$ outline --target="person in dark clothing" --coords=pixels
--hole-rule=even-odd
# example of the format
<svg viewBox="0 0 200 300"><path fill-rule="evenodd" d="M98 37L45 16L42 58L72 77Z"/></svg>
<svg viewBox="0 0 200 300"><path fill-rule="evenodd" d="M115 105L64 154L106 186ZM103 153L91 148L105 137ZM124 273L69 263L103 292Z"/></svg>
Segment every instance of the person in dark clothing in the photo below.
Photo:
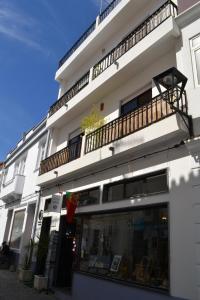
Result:
<svg viewBox="0 0 200 300"><path fill-rule="evenodd" d="M0 251L1 255L5 256L4 255L6 256L9 255L10 250L8 245L7 244L5 240L2 244L1 253Z"/></svg>
<svg viewBox="0 0 200 300"><path fill-rule="evenodd" d="M2 244L2 246L0 252L0 266L2 263L2 265L10 261L9 260L10 249L5 240Z"/></svg>

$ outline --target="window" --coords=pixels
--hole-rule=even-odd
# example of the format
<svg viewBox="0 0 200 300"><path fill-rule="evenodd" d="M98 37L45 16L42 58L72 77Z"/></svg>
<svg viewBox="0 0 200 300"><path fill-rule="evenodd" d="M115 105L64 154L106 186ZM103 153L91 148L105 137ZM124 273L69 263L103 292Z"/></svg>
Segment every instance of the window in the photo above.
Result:
<svg viewBox="0 0 200 300"><path fill-rule="evenodd" d="M8 169L7 167L4 171L3 176L3 181L2 179L3 184L6 184L8 173Z"/></svg>
<svg viewBox="0 0 200 300"><path fill-rule="evenodd" d="M44 212L48 212L49 208L50 208L51 202L51 200L53 199L49 198L45 200L44 211Z"/></svg>
<svg viewBox="0 0 200 300"><path fill-rule="evenodd" d="M36 171L40 166L40 162L44 159L45 153L45 142L43 142L39 144L38 151L38 155L36 165Z"/></svg>
<svg viewBox="0 0 200 300"><path fill-rule="evenodd" d="M95 187L95 188L90 189L78 192L75 192L75 194L79 194L79 198L78 205L79 207L83 206L92 205L98 204L100 199L100 191L99 187ZM66 197L64 194L63 198L62 207L63 209L66 208Z"/></svg>
<svg viewBox="0 0 200 300"><path fill-rule="evenodd" d="M82 206L98 204L99 202L100 193L99 186L98 188L88 189L90 190L81 191L79 194L80 196L78 204L79 207Z"/></svg>
<svg viewBox="0 0 200 300"><path fill-rule="evenodd" d="M14 176L17 175L24 175L26 161L26 157L21 158L19 161L18 160L15 164L14 171Z"/></svg>
<svg viewBox="0 0 200 300"><path fill-rule="evenodd" d="M143 187L143 180L134 180L136 181L131 181L126 183L125 186L125 197L128 198L132 198L133 196L142 195L144 194Z"/></svg>
<svg viewBox="0 0 200 300"><path fill-rule="evenodd" d="M154 194L168 191L167 182L167 178L166 173L160 174L159 174L147 177L145 181L145 193L151 195L149 194Z"/></svg>
<svg viewBox="0 0 200 300"><path fill-rule="evenodd" d="M138 96L127 102L121 106L121 115L124 115L146 104L152 100L152 89L150 89L146 91Z"/></svg>
<svg viewBox="0 0 200 300"><path fill-rule="evenodd" d="M82 271L104 277L104 278L125 281L129 283L135 283L145 286L167 290L169 285L168 268L168 260L169 256L168 249L168 211L167 206L161 206L157 207L150 207L127 212L77 217L77 221L82 225L82 236L77 235L78 246L78 250L79 269Z"/></svg>
<svg viewBox="0 0 200 300"><path fill-rule="evenodd" d="M10 247L13 248L18 249L20 248L20 244L22 233L23 226L25 213L25 210L21 210L23 211L19 211L15 212L14 219L12 227L12 230L10 240Z"/></svg>
<svg viewBox="0 0 200 300"><path fill-rule="evenodd" d="M107 202L123 200L124 198L124 184L122 183L115 183L104 187L103 196L103 202Z"/></svg>
<svg viewBox="0 0 200 300"><path fill-rule="evenodd" d="M192 58L193 66L194 76L195 84L196 86L200 86L200 35L197 36L191 40L191 46Z"/></svg>
<svg viewBox="0 0 200 300"><path fill-rule="evenodd" d="M136 177L117 182L110 184L104 186L103 197L103 202L119 201L120 200L131 198L139 196L143 196L160 193L167 192L168 190L167 177L167 173L165 169L161 171L149 174L146 174L143 176Z"/></svg>
<svg viewBox="0 0 200 300"><path fill-rule="evenodd" d="M82 137L82 133L80 133L80 128L78 128L78 129L72 132L69 136L68 142L69 152L69 159L70 161L80 157L81 151Z"/></svg>
<svg viewBox="0 0 200 300"><path fill-rule="evenodd" d="M20 175L24 175L26 160L26 158L23 158L20 163L19 173Z"/></svg>
<svg viewBox="0 0 200 300"><path fill-rule="evenodd" d="M0 173L0 189L1 191L1 186L2 182L3 174Z"/></svg>
<svg viewBox="0 0 200 300"><path fill-rule="evenodd" d="M18 161L15 165L14 174L14 176L19 174L19 165L20 165Z"/></svg>

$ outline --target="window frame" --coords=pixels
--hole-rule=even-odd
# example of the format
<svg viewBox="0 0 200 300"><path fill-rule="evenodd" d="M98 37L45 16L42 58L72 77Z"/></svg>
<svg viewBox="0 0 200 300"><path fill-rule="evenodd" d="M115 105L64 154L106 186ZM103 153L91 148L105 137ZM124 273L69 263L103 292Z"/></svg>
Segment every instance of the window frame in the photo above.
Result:
<svg viewBox="0 0 200 300"><path fill-rule="evenodd" d="M82 192L83 193L85 192L90 193L91 191L98 190L98 194L99 198L98 199L98 203L92 203L83 205L79 205L79 204L78 202L78 207L85 207L93 205L99 205L100 203L100 186L96 186L98 187L94 187L84 190L77 192L80 193Z"/></svg>
<svg viewBox="0 0 200 300"><path fill-rule="evenodd" d="M26 160L27 157L25 156L21 158L18 171L18 175L20 175L24 176L25 174Z"/></svg>
<svg viewBox="0 0 200 300"><path fill-rule="evenodd" d="M40 164L41 162L45 157L45 152L46 144L45 140L43 141L41 141L38 146L38 153L37 157L35 170L38 170L40 168Z"/></svg>
<svg viewBox="0 0 200 300"><path fill-rule="evenodd" d="M134 94L133 94L120 102L119 116L123 116L127 114L132 111L139 109L142 105L138 105L140 104L138 102L136 106L134 109L124 113L122 113L122 107L128 104L128 103L138 101L138 97L139 98L143 95L149 91L151 91L151 100L152 98L152 87L150 83L147 85L142 89L140 89L140 91Z"/></svg>
<svg viewBox="0 0 200 300"><path fill-rule="evenodd" d="M10 228L9 239L8 238L9 242L9 245L11 249L18 251L20 251L21 245L23 234L25 224L26 212L26 208L20 208L13 211L13 212L11 224ZM18 248L14 247L12 247L11 242L12 242L11 240L14 227L15 223L14 224L15 220L15 217L17 213L20 213L18 212L23 212L24 214L23 222L21 231L21 235L20 239L19 246Z"/></svg>
<svg viewBox="0 0 200 300"><path fill-rule="evenodd" d="M148 197L153 195L157 195L169 192L168 172L168 170L166 169L162 169L154 172L149 173L141 175L142 176L137 176L121 180L113 182L114 183L105 184L103 188L103 197L102 199L103 203L110 203L114 202L127 200L132 199L139 197ZM166 177L166 185L167 189L163 191L151 192L148 193L146 190L142 193L140 194L136 194L131 197L127 197L126 194L126 185L132 182L143 181L145 184L149 178L154 177L160 176L161 175L165 175ZM114 200L108 201L108 194L109 188L116 185L121 185L119 184L123 184L123 199L119 200Z"/></svg>
<svg viewBox="0 0 200 300"><path fill-rule="evenodd" d="M171 267L170 266L170 223L169 204L167 201L162 203L156 203L149 205L142 205L135 207L111 209L104 211L99 211L83 213L78 214L76 217L77 218L76 223L78 222L78 231L76 235L77 240L79 241L77 245L78 246L76 251L77 255L75 260L73 264L73 271L79 273L83 274L87 276L102 279L108 281L113 282L127 286L144 288L145 289L153 290L158 292L167 293L167 295L170 290L171 274L170 271ZM84 218L86 217L94 216L92 217L98 216L98 217L106 215L113 215L123 213L131 213L142 210L143 211L148 211L148 209L162 209L162 207L166 209L168 217L167 222L168 234L167 239L168 245L167 249L168 257L168 287L165 289L158 287L153 287L134 281L127 281L123 279L119 279L110 277L104 274L100 274L82 270L80 266L81 262L81 258L82 240L83 232Z"/></svg>
<svg viewBox="0 0 200 300"><path fill-rule="evenodd" d="M95 190L98 190L99 195L97 196L99 196L98 201L98 203L91 203L83 205L79 205L79 202L77 207L80 208L82 208L94 205L99 205L100 203L101 195L101 191L100 186L94 186L96 187L92 187L84 190L74 191L73 193L75 194L87 192L88 193ZM65 209L66 209L66 195L63 195L62 206L62 210Z"/></svg>
<svg viewBox="0 0 200 300"><path fill-rule="evenodd" d="M197 66L197 62L196 60L195 53L198 51L200 51L200 42L195 46L193 46L193 43L195 39L199 37L200 39L200 33L194 36L194 37L190 39L191 59L192 57L192 65L194 80L195 87L200 87L200 69L199 71L198 73ZM198 75L199 73L199 78L198 80Z"/></svg>

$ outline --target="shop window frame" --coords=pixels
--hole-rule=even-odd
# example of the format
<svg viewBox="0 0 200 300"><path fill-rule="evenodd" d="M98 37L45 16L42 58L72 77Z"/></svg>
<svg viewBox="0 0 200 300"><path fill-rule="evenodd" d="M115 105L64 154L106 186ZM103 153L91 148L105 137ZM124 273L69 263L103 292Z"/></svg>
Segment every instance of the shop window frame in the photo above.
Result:
<svg viewBox="0 0 200 300"><path fill-rule="evenodd" d="M149 173L143 175L125 179L113 182L114 183L105 184L103 188L103 200L102 198L103 203L109 203L126 200L139 197L150 197L148 196L156 195L169 192L168 174L168 170L167 169L163 169L161 170ZM147 180L152 177L160 176L161 175L165 175L166 177L166 190L162 191L150 192L148 194L148 192L144 190L143 193L139 194L136 194L131 197L127 197L126 190L126 185L132 182L143 181L145 185L146 184ZM123 198L118 200L114 200L108 201L108 198L109 188L116 185L121 185L119 184L123 184Z"/></svg>
<svg viewBox="0 0 200 300"><path fill-rule="evenodd" d="M78 273L85 276L95 278L100 280L104 280L125 286L141 288L142 289L169 295L171 288L170 284L171 280L170 271L170 224L169 205L168 201L163 203L149 204L149 205L134 207L111 209L104 211L99 211L83 213L76 214L76 218L79 218L79 226L83 229L79 229L78 233L80 241L77 245L76 258L73 264L73 272ZM83 231L84 217L93 216L98 215L98 216L102 215L112 214L133 212L141 210L146 210L155 208L159 209L166 208L167 213L168 217L168 225L167 223L168 233L167 241L168 245L167 249L168 251L168 289L157 288L146 285L141 284L137 282L132 281L132 282L124 280L112 278L107 276L98 274L92 273L88 271L84 271L80 269L81 257L81 244Z"/></svg>

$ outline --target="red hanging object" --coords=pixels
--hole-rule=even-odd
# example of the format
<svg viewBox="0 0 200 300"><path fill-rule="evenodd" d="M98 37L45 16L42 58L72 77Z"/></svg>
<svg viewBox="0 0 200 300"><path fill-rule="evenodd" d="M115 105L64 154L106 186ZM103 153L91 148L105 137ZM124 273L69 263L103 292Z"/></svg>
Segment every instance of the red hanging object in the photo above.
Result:
<svg viewBox="0 0 200 300"><path fill-rule="evenodd" d="M75 213L78 203L78 195L77 195L74 193L66 192L66 206L67 212L66 216L67 222L68 224L72 224L74 220Z"/></svg>

